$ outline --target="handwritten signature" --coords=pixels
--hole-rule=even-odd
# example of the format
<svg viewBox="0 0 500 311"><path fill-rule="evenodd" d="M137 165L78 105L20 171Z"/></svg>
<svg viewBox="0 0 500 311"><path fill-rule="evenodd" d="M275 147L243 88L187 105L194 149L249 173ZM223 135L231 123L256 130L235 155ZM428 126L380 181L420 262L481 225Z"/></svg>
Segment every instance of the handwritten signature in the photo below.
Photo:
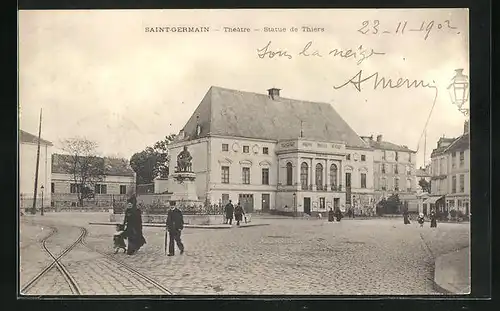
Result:
<svg viewBox="0 0 500 311"><path fill-rule="evenodd" d="M357 60L356 64L361 64L364 60L369 58L374 55L385 55L385 52L377 52L373 49L369 50L360 45L357 49L340 49L336 48L327 52L326 56L340 57L346 59L352 58ZM257 49L257 53L258 57L262 59L267 58L278 58L283 57L288 59L292 59L294 57L285 49L274 49L270 47L272 43L270 40L263 48ZM313 41L309 41L301 50L297 55L303 57L318 57L322 58L323 54L317 49L313 48Z"/></svg>
<svg viewBox="0 0 500 311"><path fill-rule="evenodd" d="M375 73L363 78L363 72L361 69L357 74L342 84L337 86L333 86L334 89L339 89L345 87L346 85L351 84L361 93L363 84L370 80L374 78L373 90L380 88L384 89L389 88L393 89L396 88L401 88L405 87L409 89L412 88L426 88L437 89L434 81L432 81L432 84L428 82L424 82L423 80L411 80L407 78L399 78L394 82L392 78L380 77L378 72Z"/></svg>

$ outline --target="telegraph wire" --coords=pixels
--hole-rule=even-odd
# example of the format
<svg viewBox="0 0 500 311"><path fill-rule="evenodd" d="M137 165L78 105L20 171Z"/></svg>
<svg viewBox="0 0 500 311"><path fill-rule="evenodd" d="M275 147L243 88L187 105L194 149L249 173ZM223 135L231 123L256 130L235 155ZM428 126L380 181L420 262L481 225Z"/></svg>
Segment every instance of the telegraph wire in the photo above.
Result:
<svg viewBox="0 0 500 311"><path fill-rule="evenodd" d="M426 132L428 124L430 120L432 113L437 102L438 93L438 89L436 86L435 91L435 95L434 99L433 104L430 111L423 130L417 144L416 152L418 153L420 145L422 138ZM424 160L425 162L425 159Z"/></svg>

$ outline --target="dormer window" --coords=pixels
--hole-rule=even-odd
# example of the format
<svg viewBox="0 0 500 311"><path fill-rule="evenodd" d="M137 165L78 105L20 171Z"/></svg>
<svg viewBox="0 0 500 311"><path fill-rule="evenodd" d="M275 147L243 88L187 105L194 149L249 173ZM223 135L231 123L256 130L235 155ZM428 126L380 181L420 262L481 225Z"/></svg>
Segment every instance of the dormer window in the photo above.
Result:
<svg viewBox="0 0 500 311"><path fill-rule="evenodd" d="M201 133L201 126L198 124L196 128L196 134L198 137Z"/></svg>

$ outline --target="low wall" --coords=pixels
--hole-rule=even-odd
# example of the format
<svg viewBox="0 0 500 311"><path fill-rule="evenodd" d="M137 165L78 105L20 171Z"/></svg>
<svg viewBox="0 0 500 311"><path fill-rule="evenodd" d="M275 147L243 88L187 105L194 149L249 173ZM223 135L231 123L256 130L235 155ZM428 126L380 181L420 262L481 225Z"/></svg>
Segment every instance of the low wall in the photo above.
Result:
<svg viewBox="0 0 500 311"><path fill-rule="evenodd" d="M200 225L223 224L223 215L185 215L183 216L185 224L196 225ZM167 215L142 215L142 219L143 223L161 223L165 224L166 222ZM123 214L110 214L110 222L123 222L124 216Z"/></svg>

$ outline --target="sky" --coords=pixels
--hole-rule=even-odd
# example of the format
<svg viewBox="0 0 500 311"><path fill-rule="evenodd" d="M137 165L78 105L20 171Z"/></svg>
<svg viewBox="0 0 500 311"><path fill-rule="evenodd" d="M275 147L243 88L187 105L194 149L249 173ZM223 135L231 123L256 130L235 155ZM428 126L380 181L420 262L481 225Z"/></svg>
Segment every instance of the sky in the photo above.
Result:
<svg viewBox="0 0 500 311"><path fill-rule="evenodd" d="M373 88L373 79L363 83L359 92L352 83L338 89L333 88L347 82L361 70L366 77L375 73L395 81L400 78L428 82L437 87L436 101L427 129L425 154L428 164L431 151L441 136L456 137L462 134L465 117L452 103L446 89L458 68L463 68L466 75L469 71L469 52L468 11L464 9L391 9L383 10L365 9L347 10L324 9L320 10L93 10L71 11L19 11L19 127L24 130L37 135L40 109L43 110L42 137L54 143L57 153L64 138L85 137L98 143L100 155L128 158L169 134L179 132L211 86L261 93L272 87L281 88L281 97L330 103L359 136L382 135L384 140L418 150L417 165L422 165L424 160L424 140L422 133L436 95L436 88ZM175 27L180 26L207 26L211 31L201 33L147 32L145 27ZM345 58L328 54L333 49L356 51L359 46L377 53L359 63L360 58ZM260 58L257 52L270 42L271 51L286 50L291 57ZM250 32L225 32L224 27L250 28ZM264 27L285 28L287 32L264 32ZM302 32L302 26L325 29L318 32ZM298 55L308 43L310 56ZM421 27L422 23L429 31L409 31ZM315 49L322 57L312 56Z"/></svg>

